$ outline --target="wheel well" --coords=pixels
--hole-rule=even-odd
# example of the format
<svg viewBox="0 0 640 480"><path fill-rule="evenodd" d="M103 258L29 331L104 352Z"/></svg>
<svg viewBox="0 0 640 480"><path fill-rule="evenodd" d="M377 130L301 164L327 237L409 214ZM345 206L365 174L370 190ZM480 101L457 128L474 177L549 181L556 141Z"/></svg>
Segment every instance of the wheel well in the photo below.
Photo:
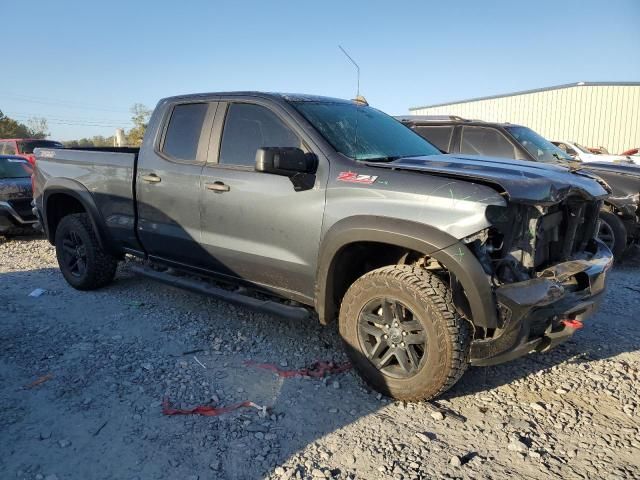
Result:
<svg viewBox="0 0 640 480"><path fill-rule="evenodd" d="M612 204L608 202L604 202L602 206L601 210L608 211L612 213L615 213L616 211L616 207Z"/></svg>
<svg viewBox="0 0 640 480"><path fill-rule="evenodd" d="M423 263L423 267L431 273L437 276L446 284L450 286L452 295L451 301L459 313L473 324L473 314L464 288L453 273L448 270L446 266L421 252L391 244L376 242L357 242L346 245L339 250L332 260L328 275L325 296L324 314L320 320L325 324L333 321L337 316L343 297L350 286L363 275L375 269L390 265Z"/></svg>
<svg viewBox="0 0 640 480"><path fill-rule="evenodd" d="M71 214L80 213L86 213L86 210L80 201L76 198L70 195L62 193L57 193L52 195L47 199L46 210L46 216L47 228L50 240L54 242L57 227L63 217Z"/></svg>
<svg viewBox="0 0 640 480"><path fill-rule="evenodd" d="M424 256L419 252L387 243L371 242L355 242L344 246L338 251L332 260L328 278L326 297L326 308L323 323L328 323L335 319L344 294L353 283L364 274L381 267L401 263L409 263Z"/></svg>

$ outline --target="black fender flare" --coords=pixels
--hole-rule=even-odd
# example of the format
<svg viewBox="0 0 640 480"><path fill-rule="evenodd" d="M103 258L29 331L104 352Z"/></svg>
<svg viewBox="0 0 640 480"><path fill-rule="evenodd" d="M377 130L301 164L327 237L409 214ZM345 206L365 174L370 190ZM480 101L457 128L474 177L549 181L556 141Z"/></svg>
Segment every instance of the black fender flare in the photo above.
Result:
<svg viewBox="0 0 640 480"><path fill-rule="evenodd" d="M449 234L431 226L411 221L388 217L362 215L346 218L337 222L326 232L320 246L316 279L316 310L322 323L328 323L335 317L339 307L331 296L334 287L333 278L337 256L342 249L350 244L358 242L380 242L414 250L437 260L456 276L466 293L474 324L484 328L497 328L498 324L496 303L489 279L478 261L465 244Z"/></svg>
<svg viewBox="0 0 640 480"><path fill-rule="evenodd" d="M48 240L53 245L55 241L54 234L50 228L50 220L48 217L48 203L51 196L58 194L63 194L73 198L79 202L87 213L93 228L97 234L97 238L101 248L106 251L119 256L122 252L118 250L112 237L106 228L106 224L100 212L90 191L82 184L72 179L66 178L54 178L45 185L42 201L42 212L43 228Z"/></svg>

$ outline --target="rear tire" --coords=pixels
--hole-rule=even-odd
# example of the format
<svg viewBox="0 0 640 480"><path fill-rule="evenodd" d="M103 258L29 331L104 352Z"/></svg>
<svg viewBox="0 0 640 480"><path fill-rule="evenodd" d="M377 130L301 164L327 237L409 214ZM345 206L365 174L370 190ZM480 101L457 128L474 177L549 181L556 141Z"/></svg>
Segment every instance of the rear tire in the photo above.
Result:
<svg viewBox="0 0 640 480"><path fill-rule="evenodd" d="M373 388L384 394L400 400L415 401L432 399L443 393L459 380L468 366L472 336L470 324L457 313L453 305L450 288L435 276L418 267L398 265L384 267L368 273L356 280L346 293L341 306L339 318L339 328L347 353L356 369Z"/></svg>
<svg viewBox="0 0 640 480"><path fill-rule="evenodd" d="M93 290L109 284L113 279L116 272L118 261L115 257L105 252L101 247L87 214L73 214L65 217L61 220L56 230L55 239L56 255L60 269L66 281L73 287L79 290Z"/></svg>
<svg viewBox="0 0 640 480"><path fill-rule="evenodd" d="M626 247L627 237L626 227L620 218L614 213L602 209L599 214L600 226L598 234L598 238L604 242L607 245L614 255L616 259L623 253Z"/></svg>

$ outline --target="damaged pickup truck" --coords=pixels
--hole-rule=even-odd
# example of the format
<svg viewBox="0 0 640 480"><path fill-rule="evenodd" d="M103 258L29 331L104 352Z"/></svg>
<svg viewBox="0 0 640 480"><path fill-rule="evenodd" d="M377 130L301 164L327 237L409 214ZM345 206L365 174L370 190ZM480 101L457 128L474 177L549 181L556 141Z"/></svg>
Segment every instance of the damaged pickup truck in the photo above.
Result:
<svg viewBox="0 0 640 480"><path fill-rule="evenodd" d="M359 373L378 391L402 400L433 399L455 383L470 364L483 365L499 363L535 351L544 352L571 336L595 309L603 295L613 254L596 237L599 209L608 193L605 186L588 174L531 162L446 155L397 121L363 102L311 96L241 92L181 96L161 100L152 115L141 149L64 150L41 149L36 152L35 208L50 242L54 243L63 277L75 288L85 290L102 287L113 280L118 262L129 258L132 270L148 277L287 318L306 318L313 309L323 325L336 321L347 352Z"/></svg>

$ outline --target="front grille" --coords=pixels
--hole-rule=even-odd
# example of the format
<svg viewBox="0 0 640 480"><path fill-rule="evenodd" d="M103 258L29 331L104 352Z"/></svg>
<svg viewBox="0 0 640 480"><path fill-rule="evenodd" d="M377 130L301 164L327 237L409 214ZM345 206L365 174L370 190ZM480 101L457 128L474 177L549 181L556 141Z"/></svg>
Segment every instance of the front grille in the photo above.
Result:
<svg viewBox="0 0 640 480"><path fill-rule="evenodd" d="M16 199L8 201L9 205L15 210L22 219L27 221L36 219L33 213L31 204L32 200L31 198L25 198L23 199Z"/></svg>
<svg viewBox="0 0 640 480"><path fill-rule="evenodd" d="M534 261L534 267L541 267L566 260L578 253L585 251L590 241L595 236L601 201L587 201L578 197L569 197L564 201L552 207L538 219Z"/></svg>

